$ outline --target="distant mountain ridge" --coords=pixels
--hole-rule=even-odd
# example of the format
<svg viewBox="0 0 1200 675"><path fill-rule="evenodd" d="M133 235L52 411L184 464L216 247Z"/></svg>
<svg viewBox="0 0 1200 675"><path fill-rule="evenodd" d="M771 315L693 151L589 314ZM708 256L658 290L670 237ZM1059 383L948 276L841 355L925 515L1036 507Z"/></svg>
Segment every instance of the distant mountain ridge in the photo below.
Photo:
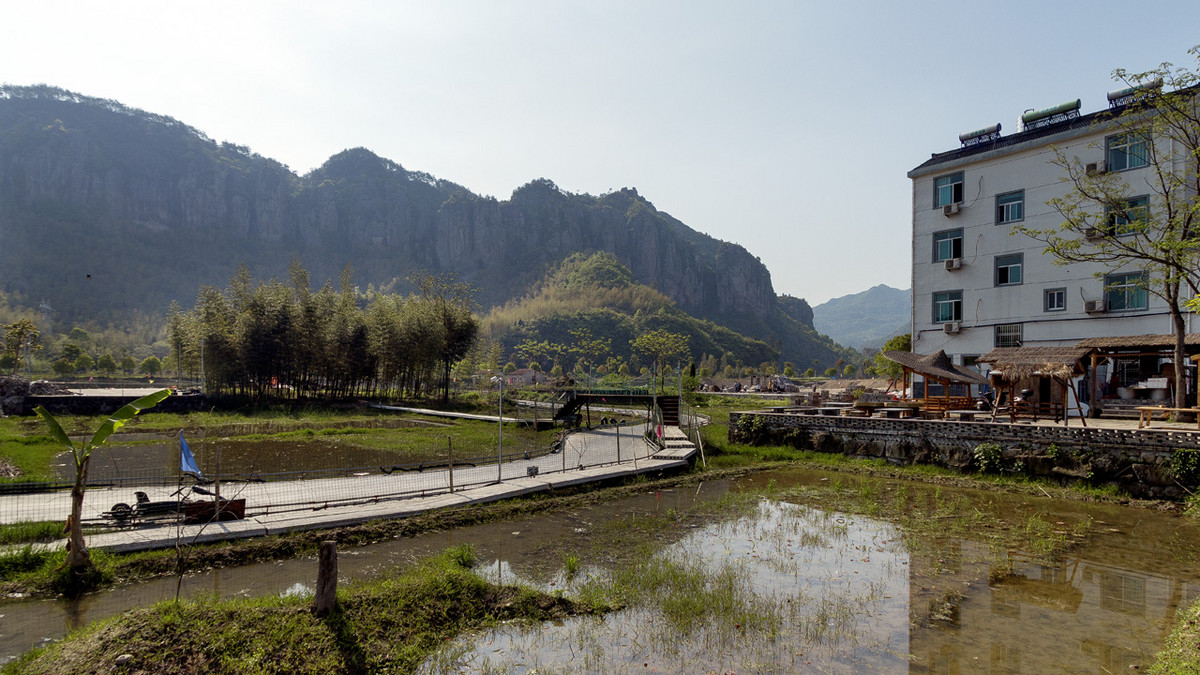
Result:
<svg viewBox="0 0 1200 675"><path fill-rule="evenodd" d="M911 294L909 290L900 290L881 284L862 292L834 298L812 308L813 324L817 331L838 343L857 349L868 347L878 348L891 337L909 332L911 324Z"/></svg>
<svg viewBox="0 0 1200 675"><path fill-rule="evenodd" d="M832 362L845 351L819 336L802 320L804 300L788 301L801 311L781 311L766 266L742 247L695 232L629 188L599 196L565 193L548 179L537 179L517 189L507 201L478 196L458 184L402 167L363 148L342 151L303 177L279 163L231 143L219 143L177 120L47 86L0 86L0 271L0 289L32 306L46 299L66 322L140 313L161 314L172 299L188 307L202 284L221 287L241 263L257 278L286 277L289 262L299 259L314 280L337 279L345 266L353 267L355 283L398 292L411 290L406 278L414 272L452 272L478 289L477 300L484 309L518 298L572 252L610 251L641 282L667 295L681 310L767 342L788 360Z"/></svg>

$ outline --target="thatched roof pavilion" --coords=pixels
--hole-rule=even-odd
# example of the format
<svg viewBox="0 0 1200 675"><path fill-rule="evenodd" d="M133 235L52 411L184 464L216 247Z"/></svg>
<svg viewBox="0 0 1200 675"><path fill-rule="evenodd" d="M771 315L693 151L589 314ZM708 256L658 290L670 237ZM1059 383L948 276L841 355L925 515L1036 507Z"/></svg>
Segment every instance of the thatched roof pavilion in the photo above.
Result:
<svg viewBox="0 0 1200 675"><path fill-rule="evenodd" d="M1013 347L995 348L978 358L978 361L990 364L994 371L1000 371L1005 381L1014 382L1035 375L1043 375L1062 380L1084 373L1080 362L1091 352L1090 348L1075 346L1070 347Z"/></svg>
<svg viewBox="0 0 1200 675"><path fill-rule="evenodd" d="M970 368L953 364L952 360L942 349L933 354L923 355L902 351L887 351L883 352L884 357L899 364L907 372L919 374L929 379L946 384L973 384L982 385L987 384L987 380L974 370Z"/></svg>
<svg viewBox="0 0 1200 675"><path fill-rule="evenodd" d="M950 358L942 349L932 354L924 355L901 351L884 351L883 356L901 365L903 376L903 390L907 392L910 375L914 373L921 375L929 382L937 382L943 386L943 396L930 398L927 386L920 408L928 414L974 405L973 401L968 397L954 397L950 395L950 384L971 385L969 384L983 385L988 383L976 370L954 364Z"/></svg>
<svg viewBox="0 0 1200 675"><path fill-rule="evenodd" d="M1085 372L1081 361L1093 352L1092 347L1075 346L1033 347L1016 347L996 348L979 357L978 361L991 364L993 368L991 375L1008 385L1010 419L1015 420L1017 407L1012 393L1017 382L1033 377L1048 377L1059 384L1062 392L1060 402L1064 425L1068 422L1068 391L1073 391L1070 382L1072 378ZM993 420L1000 407L1000 392L998 387L993 413ZM1086 425L1081 406L1076 396L1076 407L1079 411L1081 420Z"/></svg>

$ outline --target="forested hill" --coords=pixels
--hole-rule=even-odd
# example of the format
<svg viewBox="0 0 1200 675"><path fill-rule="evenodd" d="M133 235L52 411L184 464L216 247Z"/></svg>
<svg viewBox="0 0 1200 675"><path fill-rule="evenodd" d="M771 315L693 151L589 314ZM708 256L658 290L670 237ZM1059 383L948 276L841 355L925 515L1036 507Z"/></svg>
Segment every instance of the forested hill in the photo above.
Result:
<svg viewBox="0 0 1200 675"><path fill-rule="evenodd" d="M780 311L768 270L744 248L695 232L629 188L600 196L566 193L544 178L518 188L506 202L477 195L457 184L405 168L362 148L343 151L304 177L239 145L218 142L176 120L50 87L0 87L0 290L31 306L47 300L65 322L163 312L172 299L190 307L201 284L223 286L241 263L257 278L286 277L289 262L299 259L318 284L352 265L355 283L404 292L411 272L453 272L476 287L478 304L485 310L520 296L558 262L574 252L608 251L632 271L637 281L661 291L682 310L776 345L791 361L827 360L830 351L813 343L811 327Z"/></svg>

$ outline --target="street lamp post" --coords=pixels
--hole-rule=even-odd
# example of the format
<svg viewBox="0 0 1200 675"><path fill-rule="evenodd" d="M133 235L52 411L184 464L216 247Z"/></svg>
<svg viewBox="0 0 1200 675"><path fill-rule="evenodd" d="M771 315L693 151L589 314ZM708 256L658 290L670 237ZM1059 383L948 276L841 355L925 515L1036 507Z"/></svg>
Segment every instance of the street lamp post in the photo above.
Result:
<svg viewBox="0 0 1200 675"><path fill-rule="evenodd" d="M499 377L498 432L498 483L502 482L502 454L503 432L503 376Z"/></svg>

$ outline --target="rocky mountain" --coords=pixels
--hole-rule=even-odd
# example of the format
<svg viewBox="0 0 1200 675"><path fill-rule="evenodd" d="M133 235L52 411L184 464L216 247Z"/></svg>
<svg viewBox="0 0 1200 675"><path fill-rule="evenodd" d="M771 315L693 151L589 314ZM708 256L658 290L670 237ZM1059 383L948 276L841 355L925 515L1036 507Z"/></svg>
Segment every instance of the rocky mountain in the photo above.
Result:
<svg viewBox="0 0 1200 675"><path fill-rule="evenodd" d="M911 324L911 291L897 289L881 284L859 293L834 298L811 309L813 325L817 331L839 343L858 349L866 347L879 348L889 337L909 332Z"/></svg>
<svg viewBox="0 0 1200 675"><path fill-rule="evenodd" d="M176 120L54 88L1 86L0 99L0 290L31 305L47 300L67 322L142 313L158 315L173 299L188 307L202 284L221 287L242 263L256 278L285 277L291 260L300 260L317 283L338 277L349 264L356 283L404 293L412 272L453 272L476 287L483 310L522 295L554 265L574 252L610 251L641 282L667 295L681 310L763 340L796 361L837 359L835 351L814 342L811 327L780 310L768 270L744 248L695 232L629 188L599 196L563 192L547 179L532 180L503 201L476 195L458 184L414 171L360 148L341 152L307 175L299 176L280 163L230 143L220 143Z"/></svg>

